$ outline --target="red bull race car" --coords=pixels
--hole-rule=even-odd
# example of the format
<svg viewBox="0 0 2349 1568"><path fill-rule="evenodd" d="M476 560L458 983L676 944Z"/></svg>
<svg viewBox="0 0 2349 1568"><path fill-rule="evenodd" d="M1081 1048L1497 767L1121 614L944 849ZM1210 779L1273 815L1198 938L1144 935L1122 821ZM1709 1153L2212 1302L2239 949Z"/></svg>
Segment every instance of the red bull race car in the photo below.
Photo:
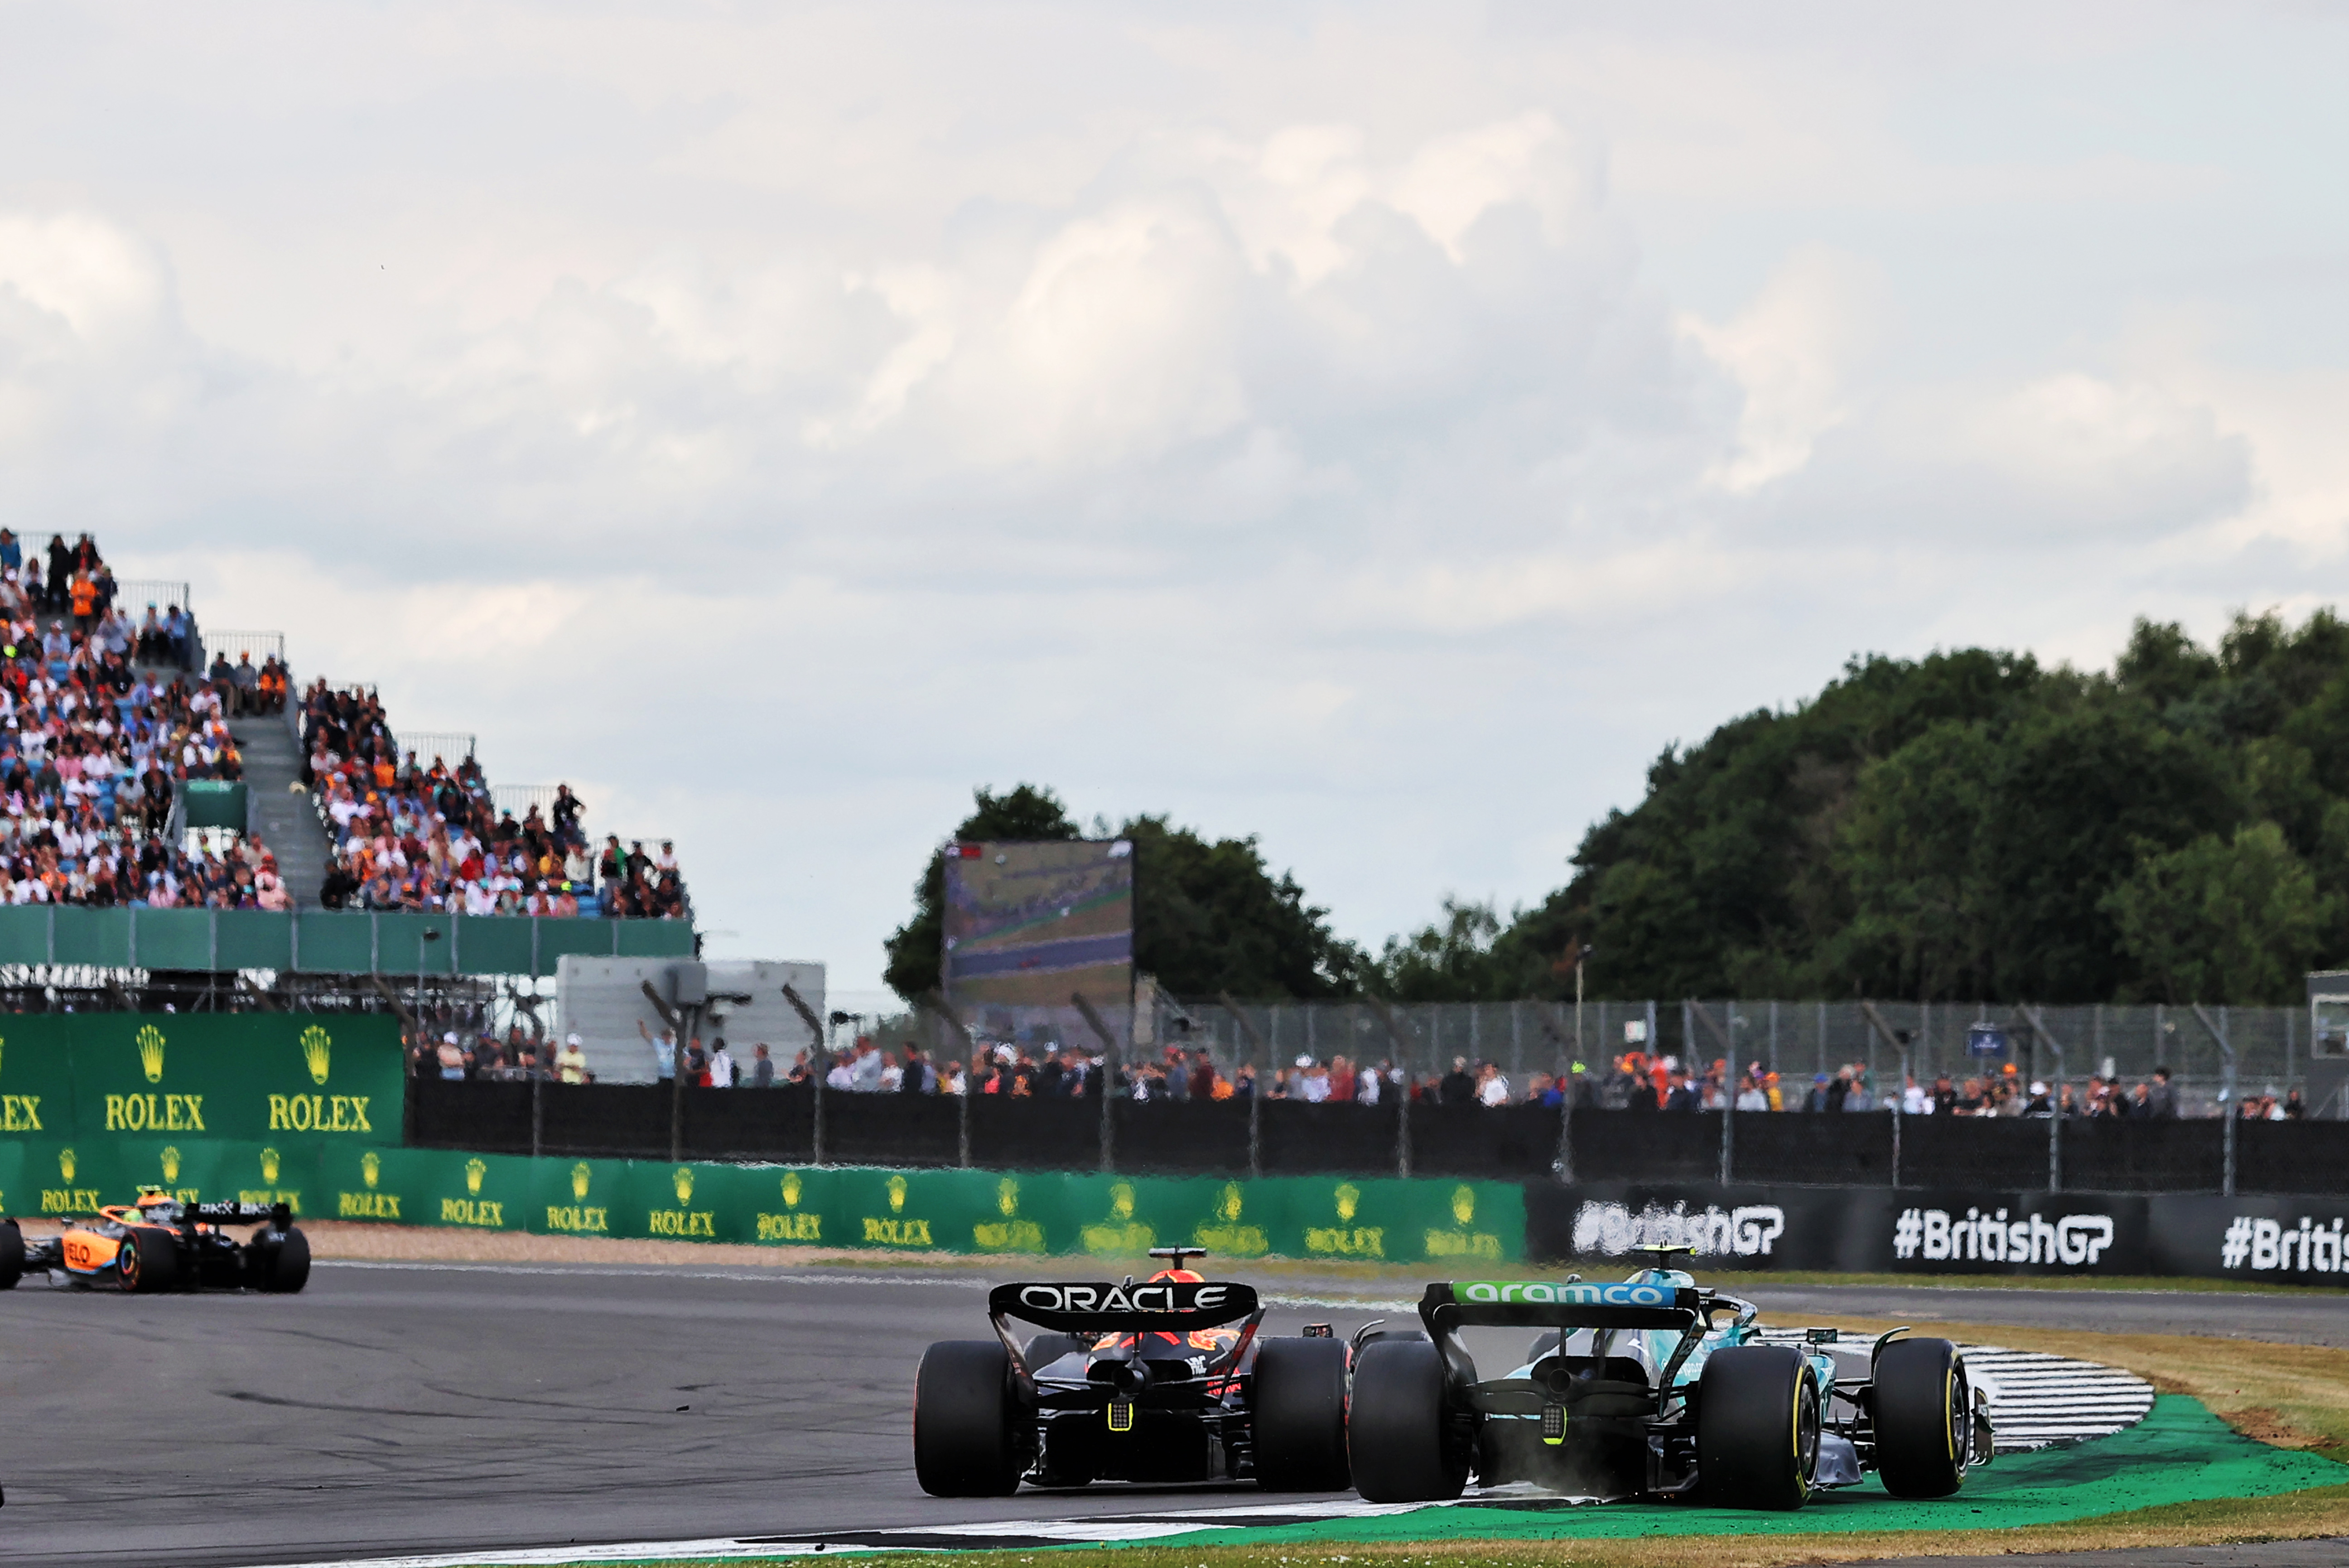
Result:
<svg viewBox="0 0 2349 1568"><path fill-rule="evenodd" d="M74 1223L55 1237L26 1244L17 1220L0 1219L0 1289L12 1289L26 1272L44 1273L52 1283L131 1293L237 1289L285 1293L301 1291L310 1272L309 1244L285 1206L233 1202L182 1203L150 1192L136 1205L107 1207L97 1220ZM243 1242L227 1233L223 1226L258 1225Z"/></svg>
<svg viewBox="0 0 2349 1568"><path fill-rule="evenodd" d="M1348 1348L1326 1325L1309 1325L1302 1337L1259 1335L1264 1309L1247 1284L1214 1282L1184 1266L1199 1248L1153 1249L1171 1264L1143 1282L1040 1282L998 1285L988 1296L993 1339L936 1343L925 1353L916 1374L913 1439L917 1481L936 1496L1009 1495L1024 1481L1041 1487L1077 1487L1099 1480L1165 1482L1252 1480L1268 1490L1335 1490L1348 1487L1345 1418ZM1010 1327L1016 1321L1041 1330L1023 1340Z"/></svg>
<svg viewBox="0 0 2349 1568"><path fill-rule="evenodd" d="M1995 1450L1986 1400L1971 1385L1961 1354L1952 1342L1895 1332L1847 1349L1831 1328L1764 1338L1754 1304L1697 1285L1665 1255L1625 1282L1489 1281L1429 1284L1419 1308L1425 1334L1389 1334L1361 1345L1352 1373L1349 1417L1351 1475L1363 1499L1381 1503L1459 1498L1473 1475L1480 1487L1521 1482L1564 1494L1599 1499L1697 1498L1715 1507L1797 1509L1822 1489L1854 1484L1873 1470L1895 1497L1938 1498L1957 1492L1971 1466L1990 1462ZM1502 1377L1481 1379L1465 1337L1472 1331L1515 1364ZM1507 1331L1541 1330L1528 1345Z"/></svg>

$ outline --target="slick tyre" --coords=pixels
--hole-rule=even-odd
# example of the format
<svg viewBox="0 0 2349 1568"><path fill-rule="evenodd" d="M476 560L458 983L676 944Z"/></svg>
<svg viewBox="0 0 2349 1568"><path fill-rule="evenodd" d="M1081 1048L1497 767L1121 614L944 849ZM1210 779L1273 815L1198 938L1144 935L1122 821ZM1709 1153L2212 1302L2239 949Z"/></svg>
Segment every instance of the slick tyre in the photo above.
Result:
<svg viewBox="0 0 2349 1568"><path fill-rule="evenodd" d="M1017 1490L1025 1464L1017 1422L1020 1413L1011 1379L1009 1355L999 1341L934 1343L924 1355L917 1370L914 1425L916 1482L930 1495L950 1497L1006 1496Z"/></svg>
<svg viewBox="0 0 2349 1568"><path fill-rule="evenodd" d="M1378 1340L1364 1346L1356 1363L1347 1418L1348 1455L1355 1488L1365 1501L1381 1503L1457 1499L1464 1488L1469 1469L1467 1446L1455 1441L1451 1432L1444 1368L1436 1345L1424 1340Z"/></svg>
<svg viewBox="0 0 2349 1568"><path fill-rule="evenodd" d="M259 1289L273 1293L295 1293L304 1289L310 1272L311 1254L305 1235L297 1228L289 1228L278 1243L256 1260L259 1264Z"/></svg>
<svg viewBox="0 0 2349 1568"><path fill-rule="evenodd" d="M1261 1341L1254 1366L1252 1405L1256 1479L1262 1489L1276 1491L1336 1491L1350 1486L1347 1419L1347 1347L1335 1338L1274 1338Z"/></svg>
<svg viewBox="0 0 2349 1568"><path fill-rule="evenodd" d="M25 1270L26 1251L20 1227L15 1220L0 1220L0 1290L13 1289L21 1278Z"/></svg>
<svg viewBox="0 0 2349 1568"><path fill-rule="evenodd" d="M1821 1398L1817 1379L1806 1360L1792 1347L1742 1345L1715 1351L1706 1359L1699 1385L1697 1420L1698 1476L1704 1502L1716 1507L1790 1511L1807 1502L1815 1473L1821 1426Z"/></svg>
<svg viewBox="0 0 2349 1568"><path fill-rule="evenodd" d="M1971 1388L1955 1345L1942 1338L1898 1339L1884 1346L1875 1363L1872 1400L1876 1465L1888 1492L1905 1498L1935 1498L1955 1493L1962 1484L1970 1454Z"/></svg>
<svg viewBox="0 0 2349 1568"><path fill-rule="evenodd" d="M141 1227L132 1227L122 1236L116 1261L120 1288L127 1293L150 1293L169 1289L175 1280L177 1255L169 1233Z"/></svg>

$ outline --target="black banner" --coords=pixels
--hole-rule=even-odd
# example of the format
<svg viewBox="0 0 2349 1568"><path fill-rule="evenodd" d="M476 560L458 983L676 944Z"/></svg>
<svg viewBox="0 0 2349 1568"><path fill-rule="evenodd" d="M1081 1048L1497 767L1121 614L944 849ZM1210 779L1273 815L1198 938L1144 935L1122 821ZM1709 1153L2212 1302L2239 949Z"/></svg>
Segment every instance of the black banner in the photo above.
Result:
<svg viewBox="0 0 2349 1568"><path fill-rule="evenodd" d="M2349 1202L2337 1199L2021 1192L1961 1189L1892 1189L1599 1183L1565 1187L1536 1181L1526 1186L1527 1261L1555 1263L1619 1262L1636 1268L1641 1244L1689 1246L1700 1271L1806 1271L1920 1274L2175 1275L2349 1286Z"/></svg>

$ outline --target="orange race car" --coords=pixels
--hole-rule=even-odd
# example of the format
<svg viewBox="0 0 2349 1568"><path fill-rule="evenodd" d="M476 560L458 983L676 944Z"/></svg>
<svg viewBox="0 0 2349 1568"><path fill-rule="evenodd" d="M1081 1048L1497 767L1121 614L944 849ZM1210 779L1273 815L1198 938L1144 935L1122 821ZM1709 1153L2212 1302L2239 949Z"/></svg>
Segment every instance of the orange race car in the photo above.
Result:
<svg viewBox="0 0 2349 1568"><path fill-rule="evenodd" d="M247 1289L275 1293L299 1292L308 1278L311 1259L306 1237L293 1224L289 1207L233 1202L182 1203L150 1191L136 1205L102 1208L99 1219L70 1224L60 1235L27 1245L15 1219L0 1220L0 1289L13 1288L26 1272L45 1273L53 1283L137 1293L208 1289ZM259 1224L247 1241L240 1242L223 1231L222 1226Z"/></svg>

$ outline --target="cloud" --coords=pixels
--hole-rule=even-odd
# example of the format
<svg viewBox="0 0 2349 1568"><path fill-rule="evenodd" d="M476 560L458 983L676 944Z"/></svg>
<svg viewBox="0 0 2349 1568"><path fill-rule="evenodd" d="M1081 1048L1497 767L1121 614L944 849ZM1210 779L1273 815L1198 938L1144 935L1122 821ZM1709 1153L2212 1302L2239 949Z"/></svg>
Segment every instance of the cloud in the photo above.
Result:
<svg viewBox="0 0 2349 1568"><path fill-rule="evenodd" d="M2119 29L1994 9L1967 26L1831 5L1759 28L1737 13L1186 12L1043 5L1004 12L912 5L762 14L496 4L402 13L264 5L240 32L170 17L28 26L0 74L0 523L94 527L129 571L191 579L209 624L285 629L299 670L382 681L398 723L477 731L497 777L580 784L603 827L678 836L703 911L745 951L821 957L869 983L921 857L979 783L1054 782L1085 812L1154 809L1263 841L1357 937L1375 942L1458 887L1537 898L1584 823L1634 796L1647 759L1739 710L1807 694L1853 650L1979 639L2073 651L2116 645L2136 612L2209 626L2292 562L2295 595L2349 587L2349 479L2330 433L2349 406L2330 209L2247 197L2306 156L2276 103L2321 126L2334 110L2302 70L2330 36L2311 17L2263 15L2229 36L2230 69L2179 109L2215 45L2196 12L2153 6ZM2274 254L2313 281L2272 286Z"/></svg>

